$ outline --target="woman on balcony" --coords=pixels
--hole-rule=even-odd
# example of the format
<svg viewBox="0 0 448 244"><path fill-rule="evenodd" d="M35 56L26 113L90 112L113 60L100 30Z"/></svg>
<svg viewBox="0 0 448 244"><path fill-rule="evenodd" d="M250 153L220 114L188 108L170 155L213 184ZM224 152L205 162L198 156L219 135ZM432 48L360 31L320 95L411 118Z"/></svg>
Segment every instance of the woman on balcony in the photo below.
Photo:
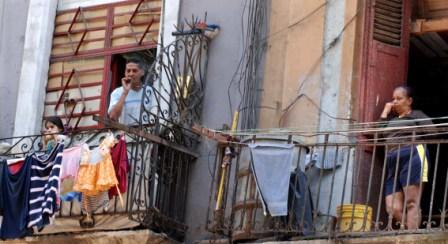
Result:
<svg viewBox="0 0 448 244"><path fill-rule="evenodd" d="M421 220L419 204L421 195L420 188L424 182L428 182L428 164L426 148L422 145L409 145L397 144L412 140L412 132L406 131L405 127L428 125L432 124L431 120L421 111L412 109L413 100L410 87L401 86L394 89L392 101L385 104L381 117L386 128L395 127L401 127L397 130L389 130L384 134L385 138L388 143L387 150L387 175L385 181L385 196L386 208L390 218L394 219L402 224L405 224L408 229L418 229Z"/></svg>

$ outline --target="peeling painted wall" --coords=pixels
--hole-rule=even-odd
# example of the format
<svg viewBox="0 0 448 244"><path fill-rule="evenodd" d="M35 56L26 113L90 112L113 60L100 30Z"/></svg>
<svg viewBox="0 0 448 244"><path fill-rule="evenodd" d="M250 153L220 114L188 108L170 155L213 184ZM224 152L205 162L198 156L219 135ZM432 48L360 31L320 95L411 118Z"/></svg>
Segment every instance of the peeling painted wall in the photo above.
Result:
<svg viewBox="0 0 448 244"><path fill-rule="evenodd" d="M267 56L265 67L263 91L261 106L274 109L262 109L260 113L260 122L259 127L266 128L288 127L306 131L322 131L348 128L352 112L352 87L354 70L356 66L354 62L356 33L356 26L358 18L358 2L354 0L335 0L319 1L303 0L277 1L273 0L272 4ZM311 182L312 193L320 192L319 210L326 210L328 206L331 181L331 170L324 172L322 180L322 188L317 190L318 180ZM348 153L339 156L343 158L351 157L349 161L343 160L342 167L338 167L335 172L335 185L342 185L345 175L344 164L349 163L347 192L351 192L350 188L353 171L353 153ZM319 179L320 170L313 169L308 172L311 179ZM341 194L333 193L333 202L341 203ZM335 214L336 204L332 204L330 213ZM309 142L314 142L315 138L303 138ZM327 150L327 156L336 154L330 150ZM324 140L321 136L318 140ZM351 196L347 194L346 199Z"/></svg>

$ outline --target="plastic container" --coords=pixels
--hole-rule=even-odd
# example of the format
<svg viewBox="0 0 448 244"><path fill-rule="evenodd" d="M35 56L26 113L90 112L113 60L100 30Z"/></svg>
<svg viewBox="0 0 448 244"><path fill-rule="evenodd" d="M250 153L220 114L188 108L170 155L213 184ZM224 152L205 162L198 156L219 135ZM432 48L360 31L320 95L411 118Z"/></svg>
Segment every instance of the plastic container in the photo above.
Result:
<svg viewBox="0 0 448 244"><path fill-rule="evenodd" d="M341 232L367 232L371 230L372 220L372 207L364 205L358 204L345 204L347 205L338 206L337 211L339 230Z"/></svg>

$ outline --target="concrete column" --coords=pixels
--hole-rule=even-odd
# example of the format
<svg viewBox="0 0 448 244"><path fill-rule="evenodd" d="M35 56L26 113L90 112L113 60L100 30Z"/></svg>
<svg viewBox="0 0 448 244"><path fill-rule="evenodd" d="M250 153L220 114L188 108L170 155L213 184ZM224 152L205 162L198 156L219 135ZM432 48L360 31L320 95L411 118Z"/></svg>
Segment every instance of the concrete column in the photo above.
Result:
<svg viewBox="0 0 448 244"><path fill-rule="evenodd" d="M13 133L18 86L22 62L22 59L24 44L28 5L29 0L0 0L0 85L0 138L11 137Z"/></svg>
<svg viewBox="0 0 448 244"><path fill-rule="evenodd" d="M334 117L338 117L339 97L341 95L340 86L341 81L340 79L342 55L342 40L344 39L340 36L344 26L345 1L337 1L333 0L327 2L325 21L324 38L324 54L323 61L321 65L322 79L320 84L321 92L321 99L320 103L321 109ZM338 123L347 123L347 121L337 121L325 114L320 113L320 130L335 130Z"/></svg>
<svg viewBox="0 0 448 244"><path fill-rule="evenodd" d="M45 89L48 79L49 63L57 4L57 0L30 0L26 30L23 57L23 61L20 75L14 131L13 135L16 136L35 134L39 133L41 129L45 95Z"/></svg>

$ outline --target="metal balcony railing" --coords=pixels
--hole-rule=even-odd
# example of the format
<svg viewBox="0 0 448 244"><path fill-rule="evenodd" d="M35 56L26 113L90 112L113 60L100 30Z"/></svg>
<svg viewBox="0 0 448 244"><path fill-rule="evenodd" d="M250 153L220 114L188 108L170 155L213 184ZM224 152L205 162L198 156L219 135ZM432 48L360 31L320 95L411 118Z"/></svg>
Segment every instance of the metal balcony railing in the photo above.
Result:
<svg viewBox="0 0 448 244"><path fill-rule="evenodd" d="M187 191L189 170L190 164L195 160L196 155L185 150L181 150L173 143L154 135L148 138L134 133L120 131L126 137L129 163L128 181L127 190L123 194L124 208L117 197L111 199L108 210L96 214L119 215L127 214L130 219L138 222L146 227L167 233L173 238L182 239L187 228L184 221L185 207L185 202ZM41 135L5 138L0 139L0 158L11 158L24 157L31 152L44 153ZM112 129L85 131L68 135L65 143L67 147L81 143L87 143L91 149L98 146L100 142ZM76 201L70 202L61 201L59 212L55 218L67 217L77 218L82 215L80 203Z"/></svg>
<svg viewBox="0 0 448 244"><path fill-rule="evenodd" d="M214 165L212 170L213 182L210 188L209 206L206 223L207 230L211 232L226 235L233 241L287 239L335 238L347 236L362 236L403 233L437 232L446 230L448 185L448 128L432 126L428 128L417 128L399 129L402 135L399 139L385 138L385 135L395 129L350 130L320 133L296 136L289 132L284 135L266 136L255 135L232 143L218 145ZM288 191L288 212L286 216L274 217L264 213L260 195L254 175L251 152L248 143L265 143L294 144L294 165L290 172ZM385 187L386 183L397 187L401 184L413 184L421 189L417 194L421 200L416 202L420 214L410 216L405 204L413 197L405 193L402 199L393 199L394 203L402 202L404 207L399 209L402 216L398 219L394 218L391 211L386 211L385 200ZM428 164L428 182L411 183L413 174L424 175L423 171L417 172L415 165L388 159L387 155L403 153L405 149L411 158L425 150ZM232 147L236 154L230 164L230 169L223 170L223 159L227 147ZM408 227L408 218L414 220L418 228ZM405 173L397 173L400 166L406 167ZM225 180L220 188L223 171ZM276 162L271 163L275 168Z"/></svg>

